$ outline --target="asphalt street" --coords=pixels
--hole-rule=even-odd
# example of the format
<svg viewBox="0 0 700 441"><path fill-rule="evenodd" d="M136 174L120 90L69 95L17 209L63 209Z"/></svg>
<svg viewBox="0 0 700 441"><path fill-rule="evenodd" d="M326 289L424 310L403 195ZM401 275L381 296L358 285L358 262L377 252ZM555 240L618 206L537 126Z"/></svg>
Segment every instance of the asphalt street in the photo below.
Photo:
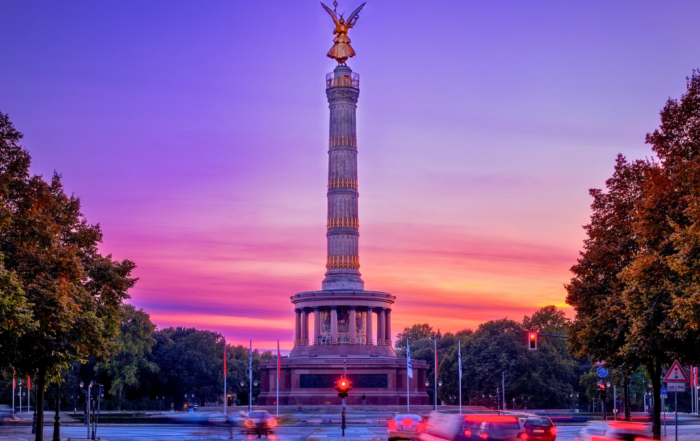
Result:
<svg viewBox="0 0 700 441"><path fill-rule="evenodd" d="M229 429L223 428L212 428L169 426L111 426L98 428L98 437L105 441L148 440L159 441L186 440L215 440L230 439ZM302 441L316 429L316 427L280 427L274 435L269 436L269 441ZM31 434L31 427L23 426L19 427L1 426L0 431L0 441L29 441L35 439ZM85 440L88 430L84 427L74 426L61 428L61 440ZM679 427L679 441L695 441L700 440L700 425L687 425ZM557 441L574 441L583 426L558 426ZM234 427L232 439L236 441L253 441L258 439L254 436L241 435ZM386 437L386 429L379 427L369 427L373 432ZM668 427L668 435L662 438L670 441L675 439L672 427ZM44 439L50 441L52 436L52 428L46 427Z"/></svg>

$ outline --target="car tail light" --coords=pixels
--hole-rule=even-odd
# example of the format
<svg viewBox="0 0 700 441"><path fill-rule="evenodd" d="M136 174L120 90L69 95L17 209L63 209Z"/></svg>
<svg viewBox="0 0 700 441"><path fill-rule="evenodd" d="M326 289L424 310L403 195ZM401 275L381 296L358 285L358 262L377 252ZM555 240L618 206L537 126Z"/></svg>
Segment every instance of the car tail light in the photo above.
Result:
<svg viewBox="0 0 700 441"><path fill-rule="evenodd" d="M277 424L276 420L273 418L271 418L268 422L269 427L275 427Z"/></svg>
<svg viewBox="0 0 700 441"><path fill-rule="evenodd" d="M413 421L412 419L408 418L404 418L401 422L402 426L406 427L408 426L412 426L414 422Z"/></svg>
<svg viewBox="0 0 700 441"><path fill-rule="evenodd" d="M417 429L418 431L423 432L426 430L426 424L421 422L421 423L418 424Z"/></svg>
<svg viewBox="0 0 700 441"><path fill-rule="evenodd" d="M251 420L249 419L245 421L246 428L247 427L254 427L255 423Z"/></svg>
<svg viewBox="0 0 700 441"><path fill-rule="evenodd" d="M397 430L397 426L395 422L392 420L393 421L389 421L388 426L389 430L395 431Z"/></svg>
<svg viewBox="0 0 700 441"><path fill-rule="evenodd" d="M549 429L550 434L556 436L557 432L556 426L555 428L554 426Z"/></svg>
<svg viewBox="0 0 700 441"><path fill-rule="evenodd" d="M520 439L523 440L527 440L528 438L528 437L527 433L523 433L520 435Z"/></svg>
<svg viewBox="0 0 700 441"><path fill-rule="evenodd" d="M487 440L488 438L488 434L484 432L485 433L481 433L478 435L480 439Z"/></svg>
<svg viewBox="0 0 700 441"><path fill-rule="evenodd" d="M464 435L467 437L471 437L472 435L472 431L470 429L466 429L465 431L464 429Z"/></svg>

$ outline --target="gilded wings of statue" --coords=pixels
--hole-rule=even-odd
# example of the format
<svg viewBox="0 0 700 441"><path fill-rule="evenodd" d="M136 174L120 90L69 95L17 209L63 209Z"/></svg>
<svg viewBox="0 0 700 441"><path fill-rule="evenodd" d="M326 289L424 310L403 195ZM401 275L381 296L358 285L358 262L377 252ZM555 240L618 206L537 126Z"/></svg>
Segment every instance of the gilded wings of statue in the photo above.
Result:
<svg viewBox="0 0 700 441"><path fill-rule="evenodd" d="M337 1L334 1L334 8L333 10L321 2L322 7L326 10L334 21L335 27L333 33L337 35L334 39L334 44L327 55L330 58L337 60L338 64L345 65L346 60L352 57L356 54L351 45L351 41L347 35L350 28L354 27L359 17L358 13L362 10L366 3L362 4L358 7L348 16L347 21L342 14L338 15L337 10Z"/></svg>

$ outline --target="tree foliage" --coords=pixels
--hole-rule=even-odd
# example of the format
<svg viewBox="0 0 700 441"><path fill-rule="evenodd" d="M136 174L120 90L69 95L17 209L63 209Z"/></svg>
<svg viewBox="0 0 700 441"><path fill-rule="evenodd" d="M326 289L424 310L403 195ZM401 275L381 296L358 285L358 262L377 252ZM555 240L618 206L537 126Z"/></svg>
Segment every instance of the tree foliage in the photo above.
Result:
<svg viewBox="0 0 700 441"><path fill-rule="evenodd" d="M30 159L28 154L19 144L20 135L9 122L5 114L0 120L2 141L0 160L0 188L2 200L0 204L0 247L6 270L14 274L26 298L35 326L26 329L16 340L17 350L8 362L21 375L36 373L38 386L37 441L43 438L43 396L47 380L59 380L61 371L69 367L71 362L84 360L89 356L105 358L114 353L121 314L120 307L136 280L130 276L135 264L127 260L119 262L99 253L98 246L103 237L99 225L90 225L81 213L80 200L65 193L60 176L56 173L48 183L40 176L32 176L29 172Z"/></svg>
<svg viewBox="0 0 700 441"><path fill-rule="evenodd" d="M120 326L120 331L116 341L118 348L117 353L104 364L97 364L97 372L105 372L111 380L110 394L116 397L120 403L124 387L138 387L142 374L157 373L160 369L149 357L156 342L152 335L156 326L150 321L150 316L141 309L137 310L134 306L126 304L122 306L123 316Z"/></svg>
<svg viewBox="0 0 700 441"><path fill-rule="evenodd" d="M586 228L588 235L579 261L572 269L574 277L568 287L567 302L573 306L578 316L572 326L573 350L580 355L590 355L620 367L629 374L639 366L644 366L654 388L654 437L660 437L660 378L664 370L675 358L690 365L700 362L700 259L700 104L700 73L694 72L687 82L687 90L680 100L669 99L661 113L661 126L645 138L658 159L628 163L620 155L612 178L606 182L607 192L591 190L594 199L591 222Z"/></svg>

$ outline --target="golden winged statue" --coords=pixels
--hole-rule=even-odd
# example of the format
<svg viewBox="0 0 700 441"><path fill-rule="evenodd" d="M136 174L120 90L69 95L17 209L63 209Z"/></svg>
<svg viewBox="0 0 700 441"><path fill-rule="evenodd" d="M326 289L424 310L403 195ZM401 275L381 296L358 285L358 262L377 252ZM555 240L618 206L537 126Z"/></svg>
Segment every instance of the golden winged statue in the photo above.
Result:
<svg viewBox="0 0 700 441"><path fill-rule="evenodd" d="M362 10L366 3L362 4L358 7L348 16L347 21L342 14L338 15L337 10L337 1L334 1L334 8L333 10L321 2L322 7L326 10L334 21L335 27L333 33L337 35L334 39L334 44L327 55L330 58L337 60L339 65L345 65L346 60L356 55L356 53L350 45L351 41L347 35L350 28L354 27L359 17L358 13Z"/></svg>

